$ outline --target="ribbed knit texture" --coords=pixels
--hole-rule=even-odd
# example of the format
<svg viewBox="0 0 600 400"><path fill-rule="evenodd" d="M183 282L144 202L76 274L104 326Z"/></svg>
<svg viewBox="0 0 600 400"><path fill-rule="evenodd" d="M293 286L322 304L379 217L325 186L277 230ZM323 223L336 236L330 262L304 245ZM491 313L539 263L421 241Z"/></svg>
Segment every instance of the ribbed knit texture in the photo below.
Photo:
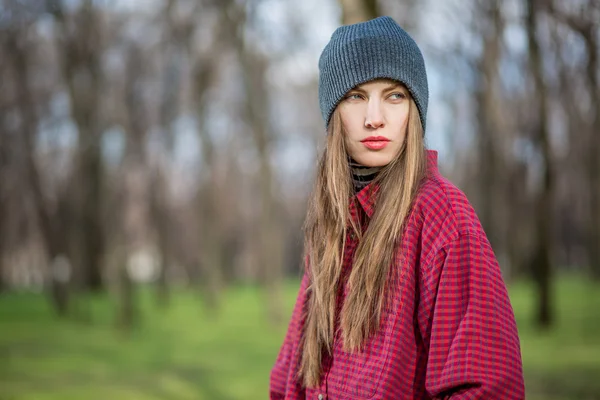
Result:
<svg viewBox="0 0 600 400"><path fill-rule="evenodd" d="M349 164L351 171L353 184L354 186L355 192L359 192L361 190L374 180L377 175L382 167L370 167L362 165L350 158Z"/></svg>
<svg viewBox="0 0 600 400"><path fill-rule="evenodd" d="M384 16L369 21L338 27L319 58L319 99L321 112L327 126L334 110L349 90L363 83L381 78L393 79L404 84L411 94L418 108L424 132L425 128L428 102L428 85L424 60L421 51L413 39L390 17Z"/></svg>

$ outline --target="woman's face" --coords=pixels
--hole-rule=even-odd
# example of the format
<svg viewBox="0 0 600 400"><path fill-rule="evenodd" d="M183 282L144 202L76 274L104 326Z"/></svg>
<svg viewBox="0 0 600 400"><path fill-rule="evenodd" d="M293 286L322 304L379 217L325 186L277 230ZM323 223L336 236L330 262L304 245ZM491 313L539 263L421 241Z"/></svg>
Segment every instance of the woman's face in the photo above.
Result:
<svg viewBox="0 0 600 400"><path fill-rule="evenodd" d="M345 133L345 145L350 156L359 164L370 167L378 167L387 165L396 157L402 146L405 139L409 112L409 94L407 90L402 84L389 80L377 80L360 85L356 88L349 91L338 106Z"/></svg>

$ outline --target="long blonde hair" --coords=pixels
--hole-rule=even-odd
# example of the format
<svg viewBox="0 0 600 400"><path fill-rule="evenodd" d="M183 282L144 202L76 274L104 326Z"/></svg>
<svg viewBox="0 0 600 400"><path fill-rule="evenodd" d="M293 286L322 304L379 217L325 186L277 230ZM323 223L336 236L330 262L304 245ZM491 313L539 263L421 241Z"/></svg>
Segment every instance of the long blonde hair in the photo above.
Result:
<svg viewBox="0 0 600 400"><path fill-rule="evenodd" d="M314 387L320 384L323 354L332 352L334 336L336 301L340 280L346 236L350 228L360 240L354 256L352 269L347 283L349 290L340 315L341 336L344 350L350 352L360 350L366 339L378 329L386 296L386 283L395 251L400 241L403 228L421 181L425 175L427 165L422 126L417 107L413 99L409 97L409 115L407 131L404 143L396 157L378 173L374 183L379 187L374 213L365 232L350 218L349 207L354 191L344 138L345 134L338 110L334 111L328 129L326 147L319 161L317 176L309 202L304 228L305 257L310 278L306 316L302 337L299 358L299 378L306 387Z"/></svg>

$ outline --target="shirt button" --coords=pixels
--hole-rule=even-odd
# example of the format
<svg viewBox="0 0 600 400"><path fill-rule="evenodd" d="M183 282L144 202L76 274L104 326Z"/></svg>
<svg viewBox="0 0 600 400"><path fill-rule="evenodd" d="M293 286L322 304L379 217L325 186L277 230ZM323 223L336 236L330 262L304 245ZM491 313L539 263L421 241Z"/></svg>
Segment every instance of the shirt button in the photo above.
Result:
<svg viewBox="0 0 600 400"><path fill-rule="evenodd" d="M323 400L324 398L323 394L319 394L318 396L318 400Z"/></svg>

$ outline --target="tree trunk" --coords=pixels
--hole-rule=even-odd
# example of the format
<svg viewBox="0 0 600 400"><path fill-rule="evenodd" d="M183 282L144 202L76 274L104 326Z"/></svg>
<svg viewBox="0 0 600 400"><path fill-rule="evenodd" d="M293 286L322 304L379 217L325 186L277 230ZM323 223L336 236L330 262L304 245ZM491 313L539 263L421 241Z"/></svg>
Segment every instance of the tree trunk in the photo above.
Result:
<svg viewBox="0 0 600 400"><path fill-rule="evenodd" d="M25 159L26 180L31 191L35 212L40 228L48 260L52 263L59 257L66 257L66 243L57 223L55 216L51 215L41 189L41 181L35 158L35 144L38 122L34 99L29 83L30 83L29 67L26 56L27 49L23 48L23 42L19 43L19 38L25 37L18 31L7 34L7 53L12 55L8 58L12 63L16 79L17 102L21 120L21 129ZM65 282L57 277L54 269L50 267L49 290L50 298L56 312L60 316L66 316L68 309L68 290Z"/></svg>
<svg viewBox="0 0 600 400"><path fill-rule="evenodd" d="M535 97L532 103L535 107L540 107L534 111L537 116L535 120L534 138L542 157L543 178L536 202L536 237L537 243L534 249L533 264L534 278L537 286L538 300L535 322L540 328L547 328L553 323L552 286L552 271L550 251L552 247L551 241L553 237L552 231L554 226L552 210L553 190L554 181L552 168L551 153L547 120L548 113L547 106L547 90L543 75L543 70L540 46L537 37L537 13L539 13L538 0L527 0L526 28L528 39L531 71L535 84Z"/></svg>
<svg viewBox="0 0 600 400"><path fill-rule="evenodd" d="M234 35L235 30L227 29L226 26L238 26L225 24L229 21L228 10L234 6L231 1L223 1L218 4L218 8L221 29L216 32L212 52L216 57L198 60L194 65L193 78L196 116L198 127L198 136L201 148L202 169L206 178L199 183L198 202L198 220L200 224L199 262L202 295L208 311L215 312L219 304L219 295L223 286L223 275L222 271L225 251L223 212L221 205L222 190L219 186L221 181L218 168L219 155L209 131L204 127L208 103L205 95L218 73L221 52L220 47L225 44L227 35ZM194 57L191 45L191 37L188 37L187 47L190 58Z"/></svg>
<svg viewBox="0 0 600 400"><path fill-rule="evenodd" d="M168 0L165 4L164 14L163 39L164 64L162 71L162 89L159 124L163 131L162 143L165 152L164 159L160 159L155 168L152 180L152 191L151 196L152 202L151 211L152 219L157 235L157 245L160 257L157 284L157 301L160 307L166 307L169 302L168 269L171 265L172 255L172 247L170 241L172 233L173 222L171 217L169 189L167 183L167 177L168 163L163 160L173 159L174 135L171 127L177 115L179 107L179 95L181 90L183 50L183 44L179 42L177 19L174 15L175 0Z"/></svg>
<svg viewBox="0 0 600 400"><path fill-rule="evenodd" d="M268 316L271 322L276 324L280 322L283 314L281 297L284 233L283 228L278 221L279 208L277 189L275 185L275 178L271 164L272 135L269 123L269 92L266 80L267 62L262 56L253 52L245 46L243 38L239 32L231 38L234 45L242 68L245 93L245 101L244 106L245 118L249 123L253 139L258 155L260 166L258 181L260 192L259 224L258 231L260 275L262 283L267 288L268 304ZM247 23L245 10L237 4L233 4L234 10L225 14L232 26L242 26ZM258 97L262 101L254 101Z"/></svg>
<svg viewBox="0 0 600 400"><path fill-rule="evenodd" d="M598 69L598 52L597 29L593 23L590 23L584 35L588 55L587 74L590 87L590 91L591 103L593 107L594 116L592 124L589 130L590 144L588 150L589 195L590 201L589 240L588 250L590 266L593 278L596 282L600 282L600 131L600 88L597 77Z"/></svg>
<svg viewBox="0 0 600 400"><path fill-rule="evenodd" d="M103 290L103 283L101 270L104 251L104 236L101 213L102 205L102 162L100 150L100 139L99 134L89 132L94 128L79 126L81 139L78 160L79 169L78 184L79 191L78 212L79 231L77 243L80 257L78 261L82 288L94 292L99 292ZM89 134L83 133L80 129L86 129Z"/></svg>
<svg viewBox="0 0 600 400"><path fill-rule="evenodd" d="M171 249L169 243L169 239L171 232L168 216L168 208L167 191L165 183L164 171L158 167L154 173L150 196L151 198L151 204L150 211L157 236L157 244L159 256L158 274L156 284L157 304L161 307L166 307L169 303L169 291L167 277L167 272L171 262Z"/></svg>
<svg viewBox="0 0 600 400"><path fill-rule="evenodd" d="M8 233L5 231L9 228L6 223L8 214L8 198L7 177L5 174L9 166L9 155L7 142L8 140L8 135L4 135L2 117L0 117L0 220L3 223L0 223L0 293L4 292L7 288L5 276L5 256L6 244Z"/></svg>
<svg viewBox="0 0 600 400"><path fill-rule="evenodd" d="M595 281L600 282L600 153L600 135L598 131L600 124L600 88L597 77L599 65L598 60L598 26L596 10L598 6L597 2L587 2L581 7L579 16L575 17L565 13L555 8L553 2L548 2L547 6L553 17L566 25L581 36L585 45L588 61L586 68L586 74L589 85L590 103L593 115L591 125L588 129L588 141L584 142L587 147L587 154L583 157L586 173L590 211L587 228L587 252L590 272L592 277ZM581 140L579 129L569 137L573 141ZM562 81L569 85L568 75L566 79L561 77ZM572 111L568 116L573 117Z"/></svg>
<svg viewBox="0 0 600 400"><path fill-rule="evenodd" d="M103 289L101 268L105 247L105 241L102 220L102 185L103 169L101 151L102 124L100 118L100 101L103 91L101 66L102 46L102 27L98 11L90 0L86 0L69 17L65 12L61 1L53 2L52 12L58 22L59 36L63 41L57 45L64 51L61 56L62 74L68 90L71 108L71 115L77 127L78 133L78 149L76 161L76 180L77 184L76 211L76 228L72 239L75 256L75 281L84 290L99 291ZM74 19L71 24L68 18Z"/></svg>
<svg viewBox="0 0 600 400"><path fill-rule="evenodd" d="M378 17L380 14L379 8L377 0L339 0L342 11L342 24L347 25L366 21Z"/></svg>
<svg viewBox="0 0 600 400"><path fill-rule="evenodd" d="M129 330L134 324L136 318L135 311L135 296L131 273L134 267L133 263L134 257L139 249L142 242L140 232L143 215L142 206L144 199L144 194L142 185L143 173L136 150L130 148L134 146L129 142L123 166L123 190L125 194L124 198L123 219L123 245L121 246L118 264L118 289L119 295L118 318L118 326L124 330Z"/></svg>
<svg viewBox="0 0 600 400"><path fill-rule="evenodd" d="M4 236L2 232L0 232L0 294L6 291L8 287L6 282L5 275L5 264L4 260L5 260L3 237ZM2 203L0 205L0 220L3 220L4 215L2 212ZM0 202L1 203L1 198Z"/></svg>
<svg viewBox="0 0 600 400"><path fill-rule="evenodd" d="M216 183L216 179L211 179L200 192L198 198L200 202L199 207L201 224L200 253L200 264L202 284L202 292L207 310L214 313L217 309L219 304L219 294L222 288L222 281L221 270L223 262L222 257L223 244L221 231L218 202L218 189L212 186Z"/></svg>
<svg viewBox="0 0 600 400"><path fill-rule="evenodd" d="M146 140L146 133L149 129L145 105L146 100L138 88L144 84L143 75L145 61L142 50L137 44L132 43L128 48L124 95L126 138L126 143L123 160L121 167L123 179L121 183L124 196L122 225L123 239L123 261L119 263L119 282L120 291L119 324L124 330L132 327L136 319L135 306L135 289L132 274L136 266L133 262L141 251L145 250L144 245L148 243L147 230L149 215L149 180L146 172L147 160L145 148Z"/></svg>
<svg viewBox="0 0 600 400"><path fill-rule="evenodd" d="M260 261L262 265L262 269L264 284L267 289L267 295L268 315L272 323L276 325L283 322L283 310L281 306L282 298L282 279L284 264L283 250L284 244L284 234L281 224L277 222L282 220L279 217L280 207L276 200L273 188L274 177L270 163L269 151L265 148L260 150L261 158L260 178L262 211L261 209L260 226L262 227L261 238L261 256Z"/></svg>
<svg viewBox="0 0 600 400"><path fill-rule="evenodd" d="M498 115L499 87L499 63L501 55L501 43L503 28L502 16L497 2L490 2L485 5L486 21L490 20L485 26L483 34L484 45L480 68L479 89L477 95L479 99L478 106L479 133L478 138L479 145L480 195L480 211L481 221L493 247L498 252L500 227L495 218L500 214L499 209L502 205L495 200L500 198L496 195L500 192L499 184L501 180L498 171L498 164L501 157L499 153L501 148L498 142L500 138L500 123Z"/></svg>
<svg viewBox="0 0 600 400"><path fill-rule="evenodd" d="M204 94L208 87L214 72L217 66L207 61L196 67L194 78L196 102L196 115L198 122L198 134L200 140L203 164L202 168L206 173L206 181L199 182L198 203L198 220L200 225L199 262L201 288L207 310L212 312L216 311L219 303L218 297L222 287L222 276L221 271L223 260L224 244L223 240L221 211L219 205L220 197L219 180L217 175L217 157L216 150L208 131L203 126L206 115L206 100Z"/></svg>
<svg viewBox="0 0 600 400"><path fill-rule="evenodd" d="M526 246L523 245L523 237L528 235L528 232L531 232L530 225L523 217L523 211L527 209L529 205L527 203L523 188L527 187L526 183L527 167L523 162L515 160L510 169L507 170L508 176L506 187L505 200L507 205L508 217L508 227L504 230L506 247L510 266L506 276L507 279L517 279L529 275L531 271L528 265Z"/></svg>
<svg viewBox="0 0 600 400"><path fill-rule="evenodd" d="M129 259L126 248L122 248L122 253L118 263L118 289L117 287L119 297L118 302L117 326L122 332L127 333L131 331L136 319L134 292L133 283L129 274L127 264L129 263Z"/></svg>

